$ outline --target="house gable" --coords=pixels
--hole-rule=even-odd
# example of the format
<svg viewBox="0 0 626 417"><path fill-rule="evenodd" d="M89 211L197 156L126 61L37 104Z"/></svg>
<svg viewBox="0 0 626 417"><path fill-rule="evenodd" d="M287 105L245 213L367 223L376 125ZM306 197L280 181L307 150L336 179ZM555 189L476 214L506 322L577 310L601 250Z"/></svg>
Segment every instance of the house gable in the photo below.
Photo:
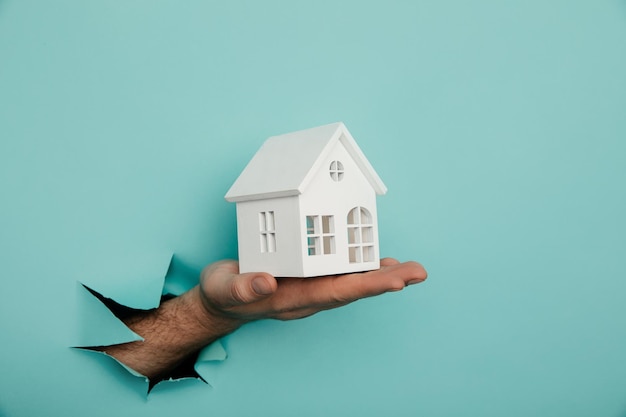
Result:
<svg viewBox="0 0 626 417"><path fill-rule="evenodd" d="M368 179L358 164L358 160L354 159L347 148L341 141L337 141L325 156L320 158L318 165L310 171L311 175L306 185L306 192L299 196L301 209L317 210L323 213L341 211L358 203L367 196L367 201L375 199L376 193Z"/></svg>
<svg viewBox="0 0 626 417"><path fill-rule="evenodd" d="M379 267L376 197L376 193L355 160L341 141L337 141L332 149L323 160L319 169L313 171L314 175L303 194L298 197L300 208L302 260L304 276L315 276L375 269ZM369 214L367 231L369 238L366 243L357 245L350 241L350 231L356 230L356 226L349 228L350 213L362 209L366 210ZM312 227L309 223L309 217L318 223ZM355 256L362 260L357 262L352 260ZM340 163L342 170L337 169ZM324 222L329 225L324 228Z"/></svg>
<svg viewBox="0 0 626 417"><path fill-rule="evenodd" d="M314 128L272 137L265 142L246 167L225 196L228 201L236 202L299 195L303 193L316 174L326 162L328 155L339 141L343 145L377 194L385 194L387 189L343 123L340 122Z"/></svg>

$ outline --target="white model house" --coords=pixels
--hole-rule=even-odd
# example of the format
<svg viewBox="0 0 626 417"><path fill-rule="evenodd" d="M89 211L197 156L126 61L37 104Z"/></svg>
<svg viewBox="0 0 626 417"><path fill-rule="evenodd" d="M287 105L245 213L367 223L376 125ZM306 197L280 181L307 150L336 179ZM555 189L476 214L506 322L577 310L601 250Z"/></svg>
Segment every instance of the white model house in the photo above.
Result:
<svg viewBox="0 0 626 417"><path fill-rule="evenodd" d="M236 203L237 214L240 272L267 272L275 276L306 277L371 270L380 267L377 220L376 195L386 194L386 187L368 161L343 123L336 123L268 138L225 195L227 201Z"/></svg>

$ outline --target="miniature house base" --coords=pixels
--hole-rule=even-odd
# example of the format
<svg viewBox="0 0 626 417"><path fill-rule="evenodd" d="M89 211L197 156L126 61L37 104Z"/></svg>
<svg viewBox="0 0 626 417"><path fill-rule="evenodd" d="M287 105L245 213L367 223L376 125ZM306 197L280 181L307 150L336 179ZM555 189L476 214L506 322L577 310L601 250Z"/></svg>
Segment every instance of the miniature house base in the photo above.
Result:
<svg viewBox="0 0 626 417"><path fill-rule="evenodd" d="M229 201L236 202L240 272L266 272L279 277L309 277L371 270L380 268L376 203L376 194L386 194L386 188L342 122L268 138L224 197Z"/></svg>

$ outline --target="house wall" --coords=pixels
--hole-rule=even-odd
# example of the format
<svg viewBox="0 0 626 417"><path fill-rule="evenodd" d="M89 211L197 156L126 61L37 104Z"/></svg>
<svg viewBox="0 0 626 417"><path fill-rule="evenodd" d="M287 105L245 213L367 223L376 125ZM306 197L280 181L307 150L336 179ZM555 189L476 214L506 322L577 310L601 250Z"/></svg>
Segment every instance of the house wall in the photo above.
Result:
<svg viewBox="0 0 626 417"><path fill-rule="evenodd" d="M301 240L301 232L299 216L299 209L297 197L287 197L243 202L237 203L238 243L240 272L256 272L261 271L270 273L275 276L302 276L302 252L298 244ZM273 211L274 215L275 251L261 252L262 240L259 213Z"/></svg>
<svg viewBox="0 0 626 417"><path fill-rule="evenodd" d="M313 179L299 199L301 231L301 255L305 276L313 276L352 272L375 269L379 268L378 231L376 201L376 194L369 183L339 140L335 146L321 166ZM374 250L372 262L354 263L349 263L347 221L348 212L356 206L361 206L368 209L372 217ZM334 215L335 245L335 254L309 255L307 247L306 220L307 215ZM335 181L331 178L329 169L332 162L336 160L341 161L344 167L344 174L342 181Z"/></svg>

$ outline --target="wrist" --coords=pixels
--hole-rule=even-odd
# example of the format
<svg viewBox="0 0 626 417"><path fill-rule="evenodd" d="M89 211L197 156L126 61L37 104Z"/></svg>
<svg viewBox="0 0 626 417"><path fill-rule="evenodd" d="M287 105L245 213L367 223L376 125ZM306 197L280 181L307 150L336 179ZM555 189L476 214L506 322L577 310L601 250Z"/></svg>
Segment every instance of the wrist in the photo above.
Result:
<svg viewBox="0 0 626 417"><path fill-rule="evenodd" d="M125 324L136 333L142 336L144 340L102 347L98 349L107 353L134 370L152 380L158 380L170 377L172 372L201 349L222 337L232 332L242 325L242 321L207 310L203 301L201 292L197 286L183 294L166 301L157 309L142 312L124 320Z"/></svg>
<svg viewBox="0 0 626 417"><path fill-rule="evenodd" d="M211 305L201 290L199 286L196 286L182 296L188 298L188 310L194 317L198 325L202 327L202 331L207 335L207 344L234 331L247 322L240 318L231 316Z"/></svg>

